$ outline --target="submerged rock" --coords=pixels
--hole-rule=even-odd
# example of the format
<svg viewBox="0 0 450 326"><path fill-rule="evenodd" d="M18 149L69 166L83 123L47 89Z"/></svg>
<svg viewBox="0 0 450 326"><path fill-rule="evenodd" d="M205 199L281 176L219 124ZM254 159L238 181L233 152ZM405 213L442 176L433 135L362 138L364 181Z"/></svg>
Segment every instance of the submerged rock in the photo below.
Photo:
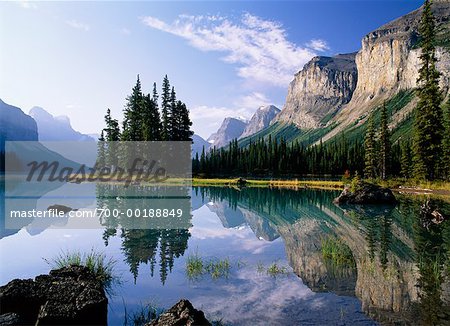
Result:
<svg viewBox="0 0 450 326"><path fill-rule="evenodd" d="M88 268L81 266L70 266L50 271L49 275L38 275L35 280L29 279L23 280L17 279L13 280L4 286L0 287L0 320L14 320L8 325L21 325L25 324L42 325L107 325L107 300L103 286Z"/></svg>
<svg viewBox="0 0 450 326"><path fill-rule="evenodd" d="M53 210L57 213L61 212L65 214L71 211L76 211L79 209L74 209L70 207L63 205L57 204L56 204L49 206L47 209L48 211Z"/></svg>
<svg viewBox="0 0 450 326"><path fill-rule="evenodd" d="M200 310L196 310L190 302L186 299L182 299L168 310L164 313L157 319L146 325L149 326L164 326L187 325L185 326L194 325L212 325L205 317L204 313Z"/></svg>
<svg viewBox="0 0 450 326"><path fill-rule="evenodd" d="M338 197L334 199L334 202L338 204L394 204L398 202L390 189L381 187L377 185L372 184L363 182L359 186L354 192L350 191L348 188L344 189L342 193Z"/></svg>

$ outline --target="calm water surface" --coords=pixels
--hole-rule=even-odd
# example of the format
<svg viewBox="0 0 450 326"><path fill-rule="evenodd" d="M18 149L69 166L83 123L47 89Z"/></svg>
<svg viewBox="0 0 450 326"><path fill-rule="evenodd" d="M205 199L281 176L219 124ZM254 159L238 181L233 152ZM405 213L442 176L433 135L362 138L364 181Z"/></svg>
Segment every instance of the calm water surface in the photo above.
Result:
<svg viewBox="0 0 450 326"><path fill-rule="evenodd" d="M107 227L87 230L75 229L32 228L25 226L19 230L2 230L0 245L1 262L0 283L4 284L14 278L31 278L49 271L50 267L45 260L56 256L62 251L89 251L93 248L115 259L122 284L115 287L109 301L108 321L112 325L124 325L125 312L130 315L149 303L166 309L182 298L187 298L211 320L221 320L224 324L241 325L371 325L402 321L418 323L419 318L426 324L449 323L448 316L450 296L448 255L450 247L450 227L448 221L424 227L419 218L418 208L422 201L402 197L400 204L395 207L337 207L331 202L338 192L313 190L286 190L259 188L194 187L191 191L192 216L185 217L190 227L185 229L153 230L127 230L111 227L111 221L102 221ZM225 277L212 278L209 274L190 279L186 272L186 259L193 255L201 256L204 261L226 259L230 262L229 274ZM106 201L94 198L80 203L80 208L114 205L115 200ZM270 274L266 270L275 263L284 273ZM448 204L438 203L442 210L448 211Z"/></svg>

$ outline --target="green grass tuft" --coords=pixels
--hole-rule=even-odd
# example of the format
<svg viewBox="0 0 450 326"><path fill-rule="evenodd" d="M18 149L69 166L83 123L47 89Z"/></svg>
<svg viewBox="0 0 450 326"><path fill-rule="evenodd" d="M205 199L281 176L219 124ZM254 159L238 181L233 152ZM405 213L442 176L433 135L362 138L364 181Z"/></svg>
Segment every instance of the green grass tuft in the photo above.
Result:
<svg viewBox="0 0 450 326"><path fill-rule="evenodd" d="M190 280L196 279L204 275L210 275L214 279L223 278L228 278L231 268L231 264L228 258L222 259L211 259L207 260L199 256L197 252L188 256L186 260L186 274Z"/></svg>
<svg viewBox="0 0 450 326"><path fill-rule="evenodd" d="M95 275L98 281L100 281L107 292L111 289L113 285L120 282L119 278L114 272L116 261L111 258L107 258L105 254L96 252L92 249L89 253L82 253L79 251L68 252L70 251L64 251L51 260L44 260L54 269L58 269L70 266L85 266Z"/></svg>
<svg viewBox="0 0 450 326"><path fill-rule="evenodd" d="M353 255L350 248L341 240L334 236L330 236L321 240L321 247L322 255L325 259L329 260L334 264L338 266L343 266L354 267L355 263Z"/></svg>

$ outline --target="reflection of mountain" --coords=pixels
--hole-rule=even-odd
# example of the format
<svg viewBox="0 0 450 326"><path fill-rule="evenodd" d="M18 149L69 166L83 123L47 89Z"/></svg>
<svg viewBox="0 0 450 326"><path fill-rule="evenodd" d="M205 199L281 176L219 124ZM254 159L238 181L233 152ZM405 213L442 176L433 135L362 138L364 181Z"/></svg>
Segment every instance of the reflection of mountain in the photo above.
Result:
<svg viewBox="0 0 450 326"><path fill-rule="evenodd" d="M387 323L414 323L419 320L424 324L438 324L441 318L450 318L445 312L450 304L450 283L443 271L445 266L449 269L450 231L449 220L439 225L433 225L428 229L420 225L418 217L419 201L403 200L398 207L347 207L343 209L331 203L336 194L332 192L308 190L297 191L261 188L246 188L239 190L231 188L209 187L198 190L214 203L215 210L225 225L229 225L238 216L247 222L248 218L244 212L251 212L258 220L269 224L274 231L282 237L285 243L288 259L296 274L314 291L329 291L341 295L356 295L362 302L363 310L376 320ZM353 264L340 266L325 258L322 249L323 240L329 237L337 238L351 253ZM230 221L227 220L228 211L235 209L234 213L230 214ZM420 316L411 312L419 310Z"/></svg>
<svg viewBox="0 0 450 326"><path fill-rule="evenodd" d="M279 236L268 220L263 218L260 214L255 213L241 206L232 208L227 201L217 201L207 205L209 209L217 215L225 228L235 228L247 224L253 231L257 238L266 240L267 241L272 241L278 238Z"/></svg>

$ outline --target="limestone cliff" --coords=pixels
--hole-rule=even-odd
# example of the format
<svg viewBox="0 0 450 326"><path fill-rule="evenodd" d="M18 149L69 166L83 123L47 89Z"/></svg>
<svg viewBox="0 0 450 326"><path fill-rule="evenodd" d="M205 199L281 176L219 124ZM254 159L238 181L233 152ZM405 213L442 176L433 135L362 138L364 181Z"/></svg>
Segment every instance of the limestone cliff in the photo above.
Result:
<svg viewBox="0 0 450 326"><path fill-rule="evenodd" d="M348 104L343 107L336 117L337 127L322 139L328 139L358 120L363 121L375 107L393 96L401 90L414 89L417 85L418 72L420 65L420 50L417 46L419 41L418 36L418 29L422 7L408 14L386 24L365 36L362 41L362 47L355 57L358 77L358 81L352 97ZM440 84L445 94L449 91L450 75L450 54L447 48L441 46L448 42L448 33L450 21L450 1L434 1L432 7L436 20L438 33L437 56L438 60L437 67L442 74ZM412 109L413 105L403 108L403 117Z"/></svg>
<svg viewBox="0 0 450 326"><path fill-rule="evenodd" d="M365 122L371 111L401 91L414 89L417 85L418 71L420 67L420 54L418 29L423 7L384 25L366 35L362 40L361 50L354 54L338 55L334 57L315 57L296 74L289 87L285 105L280 113L274 121L295 125L301 129L315 129L327 126L331 130L323 136L321 140L326 141L351 126ZM450 0L434 0L432 8L436 20L437 32L436 43L437 67L441 73L440 85L445 95L449 93L450 75ZM413 100L396 112L392 119L391 127L394 127L411 112L417 101Z"/></svg>
<svg viewBox="0 0 450 326"><path fill-rule="evenodd" d="M351 98L357 82L357 74L355 60L355 53L327 57L319 56L314 58L304 66L302 70L296 74L294 80L290 83L285 105L275 121L286 123L293 123L303 129L317 128L323 125L323 119L332 115L340 109L342 105L346 104Z"/></svg>

